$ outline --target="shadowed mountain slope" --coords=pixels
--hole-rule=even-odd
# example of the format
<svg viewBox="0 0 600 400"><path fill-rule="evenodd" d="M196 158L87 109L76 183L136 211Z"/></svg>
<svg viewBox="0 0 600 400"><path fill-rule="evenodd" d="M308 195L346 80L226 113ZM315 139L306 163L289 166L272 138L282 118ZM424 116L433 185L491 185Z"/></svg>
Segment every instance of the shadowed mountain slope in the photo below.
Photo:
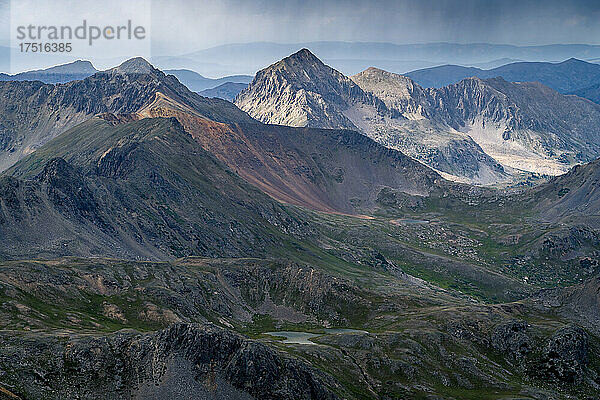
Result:
<svg viewBox="0 0 600 400"><path fill-rule="evenodd" d="M599 83L580 89L568 93L591 100L595 103L600 104L600 83Z"/></svg>
<svg viewBox="0 0 600 400"><path fill-rule="evenodd" d="M86 120L99 113L134 113L154 100L156 93L161 93L192 108L203 115L216 121L231 122L251 122L252 119L228 102L220 99L208 99L190 91L172 76L168 76L154 68L143 59L139 58L126 61L121 65L110 70L97 73L83 80L56 85L44 84L40 82L0 82L0 92L2 99L0 103L0 171L9 167L21 158L66 130Z"/></svg>
<svg viewBox="0 0 600 400"><path fill-rule="evenodd" d="M432 170L397 151L389 149L354 131L302 128L257 124L224 124L209 120L184 107L179 107L164 97L142 110L138 115L145 117L175 117L181 122L187 132L206 150L213 154L244 179L278 200L322 211L351 213L364 212L375 207L375 201L383 189L391 189L408 196L426 196L432 191L446 184L442 178Z"/></svg>
<svg viewBox="0 0 600 400"><path fill-rule="evenodd" d="M156 332L142 333L129 330L105 336L75 335L67 343L55 336L42 334L27 338L4 337L13 345L14 352L0 355L0 363L4 364L11 359L18 360L24 354L30 355L29 359L48 359L50 365L65 363L63 368L44 368L48 378L42 386L28 370L39 369L37 363L24 361L10 370L10 379L21 381L19 395L29 398L60 399L64 398L127 399L201 398L209 399L251 400L264 398L283 400L295 398L334 400L339 399L328 386L338 384L332 378L301 361L291 358L276 350L238 334L210 325L180 323ZM3 395L10 392L3 388Z"/></svg>
<svg viewBox="0 0 600 400"><path fill-rule="evenodd" d="M583 165L576 166L566 174L556 178L536 190L536 196L540 201L538 208L545 218L551 220L566 218L577 217L591 222L596 219L597 228L600 228L600 159L593 162Z"/></svg>
<svg viewBox="0 0 600 400"><path fill-rule="evenodd" d="M165 259L190 254L201 254L211 256L236 256L262 253L279 243L284 232L302 231L302 224L277 203L229 171L218 161L198 145L175 119L147 119L114 125L102 119L94 118L62 135L15 165L9 172L12 176L1 176L0 212L1 254L5 257L54 257L60 255L101 256L135 259Z"/></svg>

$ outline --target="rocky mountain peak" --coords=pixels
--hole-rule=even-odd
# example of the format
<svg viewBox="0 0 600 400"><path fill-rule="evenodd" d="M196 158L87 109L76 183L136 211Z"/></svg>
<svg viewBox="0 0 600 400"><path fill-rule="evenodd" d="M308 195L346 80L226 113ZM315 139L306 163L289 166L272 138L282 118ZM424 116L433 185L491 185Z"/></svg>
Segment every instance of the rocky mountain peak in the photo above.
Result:
<svg viewBox="0 0 600 400"><path fill-rule="evenodd" d="M405 78L401 75L393 73L374 67L370 67L365 70L351 77L352 80L356 82L358 81L365 82L377 82L393 80L398 77Z"/></svg>
<svg viewBox="0 0 600 400"><path fill-rule="evenodd" d="M97 72L96 68L93 65L90 61L86 60L76 60L76 61L66 64L56 66L46 69L39 71L40 72L50 73L59 74L57 73L66 74L93 74Z"/></svg>
<svg viewBox="0 0 600 400"><path fill-rule="evenodd" d="M118 66L109 70L111 72L125 74L149 74L158 71L147 61L141 57L136 57L125 61Z"/></svg>
<svg viewBox="0 0 600 400"><path fill-rule="evenodd" d="M369 68L351 77L351 79L363 89L373 93L379 96L384 96L391 93L397 96L408 97L412 95L416 91L422 93L423 89L411 79L405 76L373 67Z"/></svg>
<svg viewBox="0 0 600 400"><path fill-rule="evenodd" d="M319 63L324 65L319 58L314 55L309 49L305 48L300 50L283 59L282 61L286 62L294 60L295 61L311 63Z"/></svg>
<svg viewBox="0 0 600 400"><path fill-rule="evenodd" d="M369 98L362 89L350 79L334 69L326 65L307 49L303 49L258 72L249 87L240 93L235 101L237 106L261 122L294 126L301 126L350 129L357 129L341 112L352 105Z"/></svg>
<svg viewBox="0 0 600 400"><path fill-rule="evenodd" d="M365 70L355 75L356 76L385 76L398 75L393 73L380 69L376 67L370 67Z"/></svg>
<svg viewBox="0 0 600 400"><path fill-rule="evenodd" d="M316 91L312 86L317 86L325 82L333 79L339 81L349 81L349 79L336 70L326 65L311 52L307 49L303 49L262 70L256 75L255 82L265 78L265 77L277 75L287 83L307 90Z"/></svg>

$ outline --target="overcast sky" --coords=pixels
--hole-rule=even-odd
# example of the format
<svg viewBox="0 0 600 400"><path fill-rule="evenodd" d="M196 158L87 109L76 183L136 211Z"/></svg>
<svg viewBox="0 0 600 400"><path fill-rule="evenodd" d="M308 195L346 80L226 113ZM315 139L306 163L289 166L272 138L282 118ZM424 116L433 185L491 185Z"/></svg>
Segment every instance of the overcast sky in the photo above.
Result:
<svg viewBox="0 0 600 400"><path fill-rule="evenodd" d="M381 41L397 43L435 42L439 41L468 43L479 42L521 44L575 43L600 44L600 1L533 0L347 0L318 1L314 0L210 0L196 1L174 0L154 0L152 14L154 51L199 49L226 43L260 41L297 42L325 40L364 41Z"/></svg>
<svg viewBox="0 0 600 400"><path fill-rule="evenodd" d="M123 42L120 51L129 55L179 55L223 44L262 41L285 43L295 43L313 41L338 41L387 42L399 44L435 42L480 43L501 43L522 45L564 43L600 44L600 1L535 0L320 0L122 0L0 0L0 45L7 46L16 30L15 25L24 23L77 25L85 18L97 25L119 24L130 18L148 29L148 41L133 43L140 51L130 50ZM107 42L94 45L95 54L87 54L82 46L76 47L84 53L71 55L95 60L98 54L109 54L102 46L112 44ZM13 52L10 62L35 60L31 57L26 58ZM39 60L41 66L62 61L57 58L53 61ZM110 66L113 60L99 61ZM113 51L115 60L122 56ZM18 47L13 37L13 47Z"/></svg>
<svg viewBox="0 0 600 400"><path fill-rule="evenodd" d="M166 54L191 51L222 44L257 41L298 42L325 40L366 41L381 41L397 43L412 43L441 41L467 43L479 42L521 44L576 43L600 44L600 1L531 0L328 0L142 0L137 2L151 8L152 24L152 38L154 51ZM67 15L75 22L82 18L75 5L85 4L86 0L61 0L43 1L13 0L13 3L29 3L30 13L43 12L45 17L53 14L62 21ZM97 5L105 2L89 1L96 4L94 12L98 20L104 17L108 23L121 13L118 7L102 7L97 11ZM6 27L8 0L0 0L3 10L2 25ZM52 7L40 7L45 2Z"/></svg>

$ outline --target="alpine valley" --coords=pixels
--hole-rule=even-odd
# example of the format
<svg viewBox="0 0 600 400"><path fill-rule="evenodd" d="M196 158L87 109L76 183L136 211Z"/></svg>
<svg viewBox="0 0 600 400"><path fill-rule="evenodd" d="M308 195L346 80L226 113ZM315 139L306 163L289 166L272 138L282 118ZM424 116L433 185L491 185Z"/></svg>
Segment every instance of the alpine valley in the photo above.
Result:
<svg viewBox="0 0 600 400"><path fill-rule="evenodd" d="M513 83L498 77L468 78L441 88L423 88L408 77L372 68L347 78L304 49L258 72L234 102L202 96L139 57L115 67L56 83L16 79L0 83L0 399L594 399L600 394L600 105L575 95L565 95L539 83ZM212 89L230 99L245 83L242 78Z"/></svg>

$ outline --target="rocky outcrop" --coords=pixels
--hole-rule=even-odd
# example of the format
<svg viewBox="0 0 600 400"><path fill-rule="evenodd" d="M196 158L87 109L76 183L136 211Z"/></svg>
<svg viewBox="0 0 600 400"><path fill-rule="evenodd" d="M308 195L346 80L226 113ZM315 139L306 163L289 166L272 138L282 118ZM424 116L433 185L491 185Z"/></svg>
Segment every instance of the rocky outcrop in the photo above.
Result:
<svg viewBox="0 0 600 400"><path fill-rule="evenodd" d="M236 97L235 104L241 109L261 122L299 127L312 127L338 129L358 129L350 119L343 112L356 104L365 104L386 113L385 107L380 100L366 93L350 79L334 69L324 64L307 49L303 49L258 72L250 85Z"/></svg>
<svg viewBox="0 0 600 400"><path fill-rule="evenodd" d="M253 399L338 399L330 388L338 385L331 377L308 366L300 361L292 359L264 345L210 325L175 324L164 330L148 334L126 331L104 336L72 335L64 338L42 334L26 337L10 334L1 334L4 345L0 351L0 380L5 390L22 399L61 399L65 398L98 399L181 399L195 398L248 400Z"/></svg>
<svg viewBox="0 0 600 400"><path fill-rule="evenodd" d="M38 330L48 328L49 321L74 330L93 330L100 331L117 328L136 327L143 330L163 328L177 321L204 323L210 321L225 326L248 324L258 315L271 317L274 324L293 323L309 323L347 325L357 310L368 310L372 303L360 288L348 280L333 276L313 267L282 260L238 259L224 260L214 259L189 258L169 263L153 263L100 260L57 260L53 262L10 262L0 266L0 329ZM45 307L39 306L45 301L51 299L52 304ZM374 270L379 270L378 266L369 266Z"/></svg>
<svg viewBox="0 0 600 400"><path fill-rule="evenodd" d="M565 288L557 288L542 290L527 301L532 304L539 310L559 315L559 316L588 329L596 334L600 334L600 278L595 277L580 284Z"/></svg>
<svg viewBox="0 0 600 400"><path fill-rule="evenodd" d="M580 328L574 327L567 327L561 329L554 333L544 348L538 365L536 365L534 373L542 377L547 381L555 381L572 384L580 383L584 378L585 369L589 361L588 351L589 347L587 334Z"/></svg>
<svg viewBox="0 0 600 400"><path fill-rule="evenodd" d="M525 359L534 351L536 344L531 331L531 327L527 322L519 320L513 320L497 325L493 330L490 341L492 348L504 354L509 359L519 365L523 368Z"/></svg>
<svg viewBox="0 0 600 400"><path fill-rule="evenodd" d="M475 327L468 327L466 335L463 329L459 330L463 337L467 337L476 342L490 347L512 365L521 373L533 378L564 385L580 385L588 375L588 368L590 347L588 334L580 327L572 325L567 325L555 330L549 335L538 327L521 320L515 319L501 322L493 327L488 338L479 321Z"/></svg>

